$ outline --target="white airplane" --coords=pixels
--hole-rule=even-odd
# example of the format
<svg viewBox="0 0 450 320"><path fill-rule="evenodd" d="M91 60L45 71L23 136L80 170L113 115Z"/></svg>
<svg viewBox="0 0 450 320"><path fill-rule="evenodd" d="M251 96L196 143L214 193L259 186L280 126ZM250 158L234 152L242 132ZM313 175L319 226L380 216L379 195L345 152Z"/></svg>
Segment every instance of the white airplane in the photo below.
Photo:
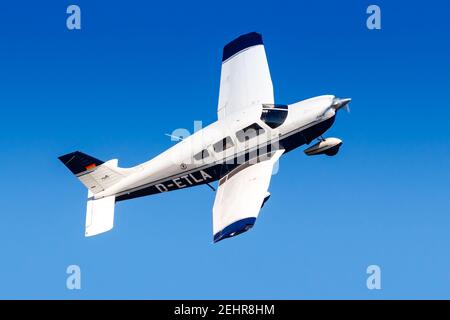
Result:
<svg viewBox="0 0 450 320"><path fill-rule="evenodd" d="M212 188L211 182L219 180L213 210L213 238L215 242L243 233L253 227L260 210L270 196L268 190L273 168L280 156L298 147L318 139L317 143L305 150L306 155L335 155L342 144L341 139L321 137L333 125L337 111L348 105L351 99L341 99L331 95L320 96L288 105L274 104L273 88L261 34L253 32L240 36L225 46L223 51L217 121L191 135L151 160L131 168L119 168L117 159L104 162L78 151L58 157L88 189L85 236L92 236L111 230L113 226L115 202L206 184Z"/></svg>

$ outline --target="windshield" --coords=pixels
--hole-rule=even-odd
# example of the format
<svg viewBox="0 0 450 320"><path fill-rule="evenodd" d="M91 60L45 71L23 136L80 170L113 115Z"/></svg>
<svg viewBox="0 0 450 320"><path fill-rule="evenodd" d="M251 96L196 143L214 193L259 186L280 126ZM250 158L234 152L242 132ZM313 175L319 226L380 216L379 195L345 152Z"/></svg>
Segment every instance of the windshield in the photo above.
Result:
<svg viewBox="0 0 450 320"><path fill-rule="evenodd" d="M263 104L263 108L261 118L262 121L266 123L269 127L274 128L275 128L283 124L286 119L288 112L288 107L287 105L275 104Z"/></svg>

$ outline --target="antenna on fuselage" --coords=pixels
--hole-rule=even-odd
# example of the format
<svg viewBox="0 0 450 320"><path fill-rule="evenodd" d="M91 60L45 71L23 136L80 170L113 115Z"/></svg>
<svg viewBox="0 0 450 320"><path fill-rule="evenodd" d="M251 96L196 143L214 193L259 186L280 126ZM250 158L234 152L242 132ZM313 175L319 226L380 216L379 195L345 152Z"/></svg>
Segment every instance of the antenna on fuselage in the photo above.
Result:
<svg viewBox="0 0 450 320"><path fill-rule="evenodd" d="M184 139L182 137L173 135L171 134L166 133L164 134L172 139L172 141L183 141Z"/></svg>

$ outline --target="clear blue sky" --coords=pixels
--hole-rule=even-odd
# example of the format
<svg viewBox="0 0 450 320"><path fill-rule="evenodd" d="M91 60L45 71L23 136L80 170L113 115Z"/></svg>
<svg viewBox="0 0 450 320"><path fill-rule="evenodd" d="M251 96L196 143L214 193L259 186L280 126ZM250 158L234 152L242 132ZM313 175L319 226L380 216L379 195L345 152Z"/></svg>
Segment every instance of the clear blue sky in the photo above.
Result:
<svg viewBox="0 0 450 320"><path fill-rule="evenodd" d="M0 162L2 169L0 189L2 207L0 211L0 298L449 298L450 286L450 139L449 120L450 28L448 24L449 5L443 1L428 1L419 5L408 1L376 1L382 11L382 31L371 31L366 28L366 1L284 1L171 2L125 1L65 1L5 2L0 13ZM174 144L163 134L182 127L192 130L194 119L208 124L216 120L222 46L240 34L255 31L263 33L277 102L290 103L323 93L353 98L351 114L340 113L328 136L340 137L345 143L336 157L306 157L300 149L282 158L279 173L273 177L270 189L272 195L253 230L236 238L212 245L211 210L215 195L206 186L118 203L114 231L89 240L83 237L86 190L57 159L59 155L79 149L104 160L118 158L121 166L133 166L154 156ZM77 3L82 9L82 31L68 31L65 24L67 5ZM369 291L366 287L366 266L377 263L382 269L382 291ZM82 269L82 291L66 290L66 266L77 263Z"/></svg>

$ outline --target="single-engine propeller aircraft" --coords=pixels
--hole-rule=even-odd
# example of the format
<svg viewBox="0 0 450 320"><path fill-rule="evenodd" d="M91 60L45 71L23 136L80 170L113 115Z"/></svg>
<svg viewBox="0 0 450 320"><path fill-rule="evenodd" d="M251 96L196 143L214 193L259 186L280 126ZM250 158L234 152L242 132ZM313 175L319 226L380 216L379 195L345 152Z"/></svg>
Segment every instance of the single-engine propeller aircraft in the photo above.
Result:
<svg viewBox="0 0 450 320"><path fill-rule="evenodd" d="M274 103L273 87L261 34L253 32L240 36L225 46L223 51L217 121L191 135L151 160L131 168L120 168L116 159L105 162L78 151L58 157L88 189L85 236L92 236L111 230L113 226L115 202L206 184L213 188L210 183L219 180L213 210L213 238L215 242L243 233L253 227L260 210L270 196L268 190L273 168L280 156L318 138L318 142L305 150L306 155L336 155L342 144L341 139L321 137L333 125L337 111L347 106L351 99L338 98L332 95L323 95L288 105Z"/></svg>

